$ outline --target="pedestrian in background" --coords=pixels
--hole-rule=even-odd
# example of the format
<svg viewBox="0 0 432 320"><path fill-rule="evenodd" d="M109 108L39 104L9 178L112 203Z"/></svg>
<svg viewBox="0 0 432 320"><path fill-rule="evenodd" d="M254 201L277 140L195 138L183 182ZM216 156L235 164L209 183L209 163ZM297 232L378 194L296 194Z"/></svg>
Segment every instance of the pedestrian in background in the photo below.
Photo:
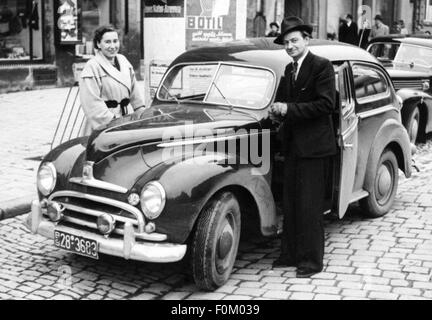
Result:
<svg viewBox="0 0 432 320"><path fill-rule="evenodd" d="M399 20L400 27L401 29L400 33L403 35L407 35L409 33L408 30L405 25L404 20Z"/></svg>
<svg viewBox="0 0 432 320"><path fill-rule="evenodd" d="M390 32L392 34L401 34L401 29L400 25L398 21L394 21L392 25L392 29L391 27Z"/></svg>
<svg viewBox="0 0 432 320"><path fill-rule="evenodd" d="M279 25L275 22L271 22L269 26L270 26L271 30L266 36L267 37L276 37L280 35L279 30Z"/></svg>
<svg viewBox="0 0 432 320"><path fill-rule="evenodd" d="M358 24L353 21L353 17L351 14L347 14L343 23L340 29L339 41L342 42L358 46Z"/></svg>
<svg viewBox="0 0 432 320"><path fill-rule="evenodd" d="M282 121L281 133L283 142L284 169L283 209L284 215L280 257L272 263L274 267L297 266L297 278L305 278L322 271L323 267L324 245L324 228L323 224L324 202L330 175L330 160L336 153L336 139L333 125L332 116L335 109L335 73L331 62L310 52L308 47L313 29L311 25L306 24L299 17L288 17L283 20L281 35L273 41L278 44L284 44L287 54L294 60L286 66L284 77L278 90L276 101L271 107L270 119Z"/></svg>
<svg viewBox="0 0 432 320"><path fill-rule="evenodd" d="M372 27L371 36L371 38L379 37L380 36L384 36L389 34L389 27L383 23L383 19L382 18L379 14L375 16L374 21L375 19L375 23Z"/></svg>
<svg viewBox="0 0 432 320"><path fill-rule="evenodd" d="M86 117L86 123L81 134L88 135L93 130L100 126L108 124L115 118L122 117L128 113L128 108L132 107L134 111L142 112L144 109L144 100L138 89L135 75L133 67L124 55L119 54L120 44L118 32L111 26L101 26L95 32L93 42L95 50L95 56L90 59L86 64L80 76L80 98L82 107Z"/></svg>

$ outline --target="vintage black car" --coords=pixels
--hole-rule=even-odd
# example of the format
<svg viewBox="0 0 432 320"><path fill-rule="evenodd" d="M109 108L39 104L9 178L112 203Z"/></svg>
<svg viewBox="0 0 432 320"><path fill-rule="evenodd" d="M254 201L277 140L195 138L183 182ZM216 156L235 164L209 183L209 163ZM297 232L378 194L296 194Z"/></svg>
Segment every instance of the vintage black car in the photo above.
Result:
<svg viewBox="0 0 432 320"><path fill-rule="evenodd" d="M190 258L193 277L199 287L212 290L224 284L230 276L236 257L240 234L251 235L257 232L269 237L276 236L280 230L279 206L281 199L283 168L277 124L269 119L268 111L290 58L281 46L273 44L272 38L258 38L187 51L174 60L163 78L151 107L137 119L133 114L117 120L85 137L72 140L56 148L44 157L38 172L39 199L34 201L26 225L31 231L53 239L54 246L96 259L100 253L136 260L154 262L175 262L186 256ZM397 190L399 169L409 178L411 174L411 147L407 133L401 123L400 104L387 72L374 57L362 49L326 41L311 41L311 51L332 60L335 69L338 100L334 117L340 153L334 160L332 184L328 193L328 210L342 218L350 204L359 201L367 217L383 216L391 208Z"/></svg>
<svg viewBox="0 0 432 320"><path fill-rule="evenodd" d="M405 126L413 143L417 141L424 142L427 133L432 132L432 39L429 35L421 37L417 35L410 36L394 35L372 38L367 50L381 61L388 71L391 78L398 93L404 100L404 104L402 110L402 119Z"/></svg>

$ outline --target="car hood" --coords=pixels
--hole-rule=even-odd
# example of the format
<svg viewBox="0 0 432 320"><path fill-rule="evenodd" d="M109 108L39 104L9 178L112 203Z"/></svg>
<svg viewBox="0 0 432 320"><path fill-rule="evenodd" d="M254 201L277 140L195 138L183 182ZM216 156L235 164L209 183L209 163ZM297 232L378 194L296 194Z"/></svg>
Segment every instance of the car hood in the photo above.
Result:
<svg viewBox="0 0 432 320"><path fill-rule="evenodd" d="M258 116L251 111L251 114L241 113L235 110L230 110L227 108L220 108L213 106L178 104L168 104L164 105L159 105L149 108L140 115L139 119L135 120L133 114L112 122L108 125L93 132L88 141L86 152L86 160L97 163L115 152L135 146L152 147L163 142L170 142L177 140L214 135L228 134L232 134L233 130L259 128L261 127Z"/></svg>
<svg viewBox="0 0 432 320"><path fill-rule="evenodd" d="M393 67L386 68L389 74L392 79L412 79L410 78L417 79L422 79L420 78L428 79L430 75L426 72L415 70L405 70L398 67L392 66Z"/></svg>

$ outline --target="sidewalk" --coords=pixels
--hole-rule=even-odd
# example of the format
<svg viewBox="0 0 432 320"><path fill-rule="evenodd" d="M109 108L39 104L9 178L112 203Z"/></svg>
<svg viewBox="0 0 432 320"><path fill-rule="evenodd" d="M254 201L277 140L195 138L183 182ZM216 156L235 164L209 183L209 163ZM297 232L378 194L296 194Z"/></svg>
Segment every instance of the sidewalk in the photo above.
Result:
<svg viewBox="0 0 432 320"><path fill-rule="evenodd" d="M50 144L65 101L70 88L57 88L51 89L28 91L4 94L0 94L0 199L0 220L14 215L28 211L31 199L36 199L36 175L41 157L50 151ZM139 81L139 86L144 93L144 81Z"/></svg>

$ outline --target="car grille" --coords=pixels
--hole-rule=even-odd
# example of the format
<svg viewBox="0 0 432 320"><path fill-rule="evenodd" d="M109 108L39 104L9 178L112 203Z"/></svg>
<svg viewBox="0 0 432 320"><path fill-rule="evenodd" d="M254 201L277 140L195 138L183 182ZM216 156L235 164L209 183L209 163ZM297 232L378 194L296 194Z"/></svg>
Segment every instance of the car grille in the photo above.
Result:
<svg viewBox="0 0 432 320"><path fill-rule="evenodd" d="M86 194L74 191L59 191L50 196L49 200L57 202L64 206L63 217L60 223L66 225L82 230L85 230L99 233L97 226L97 218L101 215L105 213L112 215L116 222L114 231L112 233L113 236L124 235L124 226L126 222L130 222L134 227L137 238L148 240L161 241L159 234L146 234L144 231L145 222L144 217L140 211L129 204L107 198Z"/></svg>
<svg viewBox="0 0 432 320"><path fill-rule="evenodd" d="M396 90L399 90L404 88L409 89L423 90L423 83L429 80L420 80L416 79L414 80L393 80L394 85Z"/></svg>

